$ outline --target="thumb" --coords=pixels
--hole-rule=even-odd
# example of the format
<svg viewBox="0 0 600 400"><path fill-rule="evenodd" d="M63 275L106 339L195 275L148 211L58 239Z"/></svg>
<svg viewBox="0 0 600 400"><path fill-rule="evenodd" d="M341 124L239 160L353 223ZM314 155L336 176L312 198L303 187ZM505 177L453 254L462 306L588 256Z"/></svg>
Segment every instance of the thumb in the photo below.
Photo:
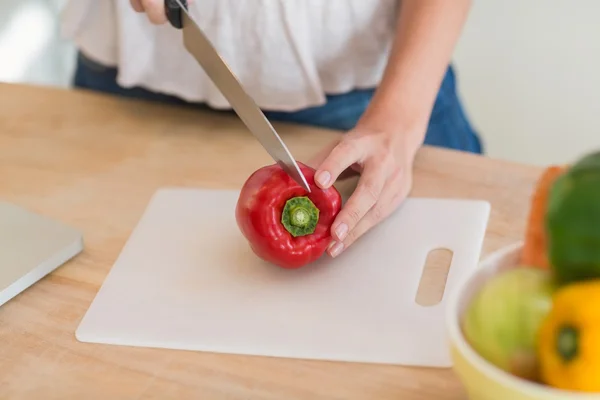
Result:
<svg viewBox="0 0 600 400"><path fill-rule="evenodd" d="M338 139L330 142L309 159L306 163L308 165L316 170L325 160L334 148L339 144L340 140Z"/></svg>
<svg viewBox="0 0 600 400"><path fill-rule="evenodd" d="M326 189L333 185L338 178L345 178L352 175L351 171L346 171L351 167L356 167L356 164L359 163L363 156L363 150L358 146L356 146L354 141L347 137L341 141L332 149L319 166L315 174L316 185L323 189Z"/></svg>

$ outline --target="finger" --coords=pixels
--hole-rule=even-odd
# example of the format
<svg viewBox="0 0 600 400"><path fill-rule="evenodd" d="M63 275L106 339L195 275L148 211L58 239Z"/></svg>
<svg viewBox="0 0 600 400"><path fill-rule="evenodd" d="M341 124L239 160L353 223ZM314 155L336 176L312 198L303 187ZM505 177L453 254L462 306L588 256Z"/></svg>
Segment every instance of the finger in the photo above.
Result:
<svg viewBox="0 0 600 400"><path fill-rule="evenodd" d="M375 204L358 223L346 236L343 241L337 240L331 244L328 250L329 255L334 258L350 247L354 242L382 220L385 216L385 205L382 199L382 202ZM394 190L388 187L383 191L382 196L387 196L387 192Z"/></svg>
<svg viewBox="0 0 600 400"><path fill-rule="evenodd" d="M322 164L333 149L339 142L330 145L320 151L307 161L305 164L315 169L317 169ZM359 175L361 168L356 164L354 164L345 170L337 177L336 181L347 179L354 176Z"/></svg>
<svg viewBox="0 0 600 400"><path fill-rule="evenodd" d="M130 3L133 9L137 12L144 12L144 8L141 2L141 0L130 0Z"/></svg>
<svg viewBox="0 0 600 400"><path fill-rule="evenodd" d="M364 216L354 229L348 233L344 241L336 241L330 245L328 252L332 257L336 257L347 249L361 237L379 223L389 216L404 200L407 196L412 185L411 177L406 175L400 175L398 176L393 176L387 181L381 194L378 203L370 209L368 213Z"/></svg>
<svg viewBox="0 0 600 400"><path fill-rule="evenodd" d="M140 0L145 11L150 21L154 24L164 24L167 20L165 12L164 4L164 0Z"/></svg>
<svg viewBox="0 0 600 400"><path fill-rule="evenodd" d="M315 155L306 162L306 165L316 169L320 166L330 153L334 146L329 146ZM344 180L358 175L360 174L360 168L356 163L345 170L337 177L336 181Z"/></svg>
<svg viewBox="0 0 600 400"><path fill-rule="evenodd" d="M344 241L346 237L359 223L372 207L376 205L383 190L387 177L386 170L379 165L367 164L359 180L355 190L336 218L332 226L332 235L336 241Z"/></svg>
<svg viewBox="0 0 600 400"><path fill-rule="evenodd" d="M361 161L365 151L356 145L356 141L349 139L344 139L336 146L333 149L321 164L315 174L315 179L316 183L320 188L325 189L329 188L336 181L340 174L352 165Z"/></svg>
<svg viewBox="0 0 600 400"><path fill-rule="evenodd" d="M323 163L327 157L339 143L341 141L337 138L336 140L329 142L326 146L322 148L307 161L307 165L308 165L316 169Z"/></svg>

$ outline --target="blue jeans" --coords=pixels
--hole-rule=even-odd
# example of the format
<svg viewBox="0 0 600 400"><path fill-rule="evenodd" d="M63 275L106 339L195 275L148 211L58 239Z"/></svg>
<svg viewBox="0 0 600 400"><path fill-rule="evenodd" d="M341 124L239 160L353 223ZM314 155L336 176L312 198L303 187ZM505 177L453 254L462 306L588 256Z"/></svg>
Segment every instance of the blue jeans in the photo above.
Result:
<svg viewBox="0 0 600 400"><path fill-rule="evenodd" d="M466 116L457 93L455 72L450 65L438 93L429 122L425 140L425 144L479 154L483 153L483 147L480 139L469 122ZM344 94L327 96L327 101L324 105L308 108L293 112L284 112L263 110L268 119L275 121L289 122L346 131L353 128L365 110L374 93L375 88L355 90ZM142 88L124 88L119 86L116 80L118 69L101 65L79 53L73 83L75 87L103 92L128 97L190 106L196 106L179 98L161 93L152 92Z"/></svg>

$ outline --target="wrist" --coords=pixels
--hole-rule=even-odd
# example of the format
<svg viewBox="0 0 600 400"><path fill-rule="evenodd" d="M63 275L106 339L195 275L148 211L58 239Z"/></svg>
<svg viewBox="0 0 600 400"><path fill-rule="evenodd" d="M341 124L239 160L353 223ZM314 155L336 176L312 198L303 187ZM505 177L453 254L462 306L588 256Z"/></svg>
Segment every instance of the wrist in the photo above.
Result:
<svg viewBox="0 0 600 400"><path fill-rule="evenodd" d="M426 107L420 109L405 107L398 107L396 102L379 103L378 101L373 101L358 122L356 128L358 131L373 132L386 136L386 140L390 145L400 147L406 150L409 156L413 157L423 143L429 122L430 108Z"/></svg>
<svg viewBox="0 0 600 400"><path fill-rule="evenodd" d="M381 123L376 120L369 119L360 121L353 130L361 136L369 136L385 147L402 160L407 163L412 164L413 160L424 141L424 135L426 128L417 127L411 128L406 128L403 126L393 126L387 123Z"/></svg>
<svg viewBox="0 0 600 400"><path fill-rule="evenodd" d="M430 117L432 106L425 104L421 106L414 102L410 103L397 97L387 99L382 96L378 98L375 96L358 122L358 126L367 126L373 129L381 131L394 131L398 133L415 132L423 131L426 127Z"/></svg>

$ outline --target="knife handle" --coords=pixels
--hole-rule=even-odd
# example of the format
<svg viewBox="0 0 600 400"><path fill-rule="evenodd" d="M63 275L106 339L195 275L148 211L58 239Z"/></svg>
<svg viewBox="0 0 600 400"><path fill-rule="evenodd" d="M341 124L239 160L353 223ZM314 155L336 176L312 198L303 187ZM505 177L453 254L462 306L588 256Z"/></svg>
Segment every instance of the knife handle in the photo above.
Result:
<svg viewBox="0 0 600 400"><path fill-rule="evenodd" d="M182 16L182 12L180 4L175 0L164 0L165 11L167 18L171 25L177 29L183 29ZM178 0L187 10L188 5L186 0Z"/></svg>

